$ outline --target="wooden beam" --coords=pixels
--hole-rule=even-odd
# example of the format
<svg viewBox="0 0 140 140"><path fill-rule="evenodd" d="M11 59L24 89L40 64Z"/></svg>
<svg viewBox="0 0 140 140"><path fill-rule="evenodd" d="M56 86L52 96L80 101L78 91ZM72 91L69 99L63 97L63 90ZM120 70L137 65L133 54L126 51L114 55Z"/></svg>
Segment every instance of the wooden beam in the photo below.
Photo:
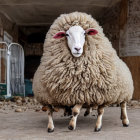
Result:
<svg viewBox="0 0 140 140"><path fill-rule="evenodd" d="M120 9L121 9L120 16L120 29L123 29L124 26L127 22L128 8L128 0L121 0Z"/></svg>

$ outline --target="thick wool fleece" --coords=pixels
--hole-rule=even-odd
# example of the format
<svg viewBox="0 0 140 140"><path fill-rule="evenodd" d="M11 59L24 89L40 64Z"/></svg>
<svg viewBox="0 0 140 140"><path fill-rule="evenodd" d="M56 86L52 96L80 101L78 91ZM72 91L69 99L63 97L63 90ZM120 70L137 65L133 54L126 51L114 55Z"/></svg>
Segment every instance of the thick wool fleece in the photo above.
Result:
<svg viewBox="0 0 140 140"><path fill-rule="evenodd" d="M109 41L105 36L102 29L95 20L91 16L84 13L75 12L68 14L64 14L57 18L52 25L46 36L44 47L44 52L41 61L41 63L35 74L33 82L33 90L36 97L41 103L46 105L50 104L55 106L56 105L65 106L63 105L69 106L77 104L98 105L108 105L114 103L119 103L123 101L128 101L132 98L133 90L133 81L129 70L125 63L117 56L116 52ZM62 31L67 31L70 27L75 25L79 25L85 30L89 28L95 28L98 32L98 34L91 36L86 35L86 40L84 46L84 52L81 57L77 58L73 57L70 51L68 46L66 37L59 39L54 39L53 37L57 32Z"/></svg>

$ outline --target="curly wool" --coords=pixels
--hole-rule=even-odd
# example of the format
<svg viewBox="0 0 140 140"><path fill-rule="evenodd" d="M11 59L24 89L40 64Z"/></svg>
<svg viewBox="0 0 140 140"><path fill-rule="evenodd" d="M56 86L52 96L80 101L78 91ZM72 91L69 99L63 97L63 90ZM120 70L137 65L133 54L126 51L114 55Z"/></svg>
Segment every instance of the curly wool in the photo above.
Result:
<svg viewBox="0 0 140 140"><path fill-rule="evenodd" d="M108 39L105 36L102 29L98 24L95 19L85 13L74 12L69 14L63 14L55 20L47 34L44 45L44 52L42 57L40 66L35 74L33 84L33 89L36 97L41 103L46 105L51 104L51 105L70 106L77 104L98 105L108 105L114 103L119 103L123 101L128 101L132 98L133 90L133 81L130 72L128 68L122 60L120 60ZM89 28L95 28L99 32L94 36L86 36L86 41L84 45L84 52L81 57L77 58L73 57L68 47L66 38L58 39L54 39L53 37L57 32L62 31L67 31L70 27L75 25L79 25L85 30Z"/></svg>

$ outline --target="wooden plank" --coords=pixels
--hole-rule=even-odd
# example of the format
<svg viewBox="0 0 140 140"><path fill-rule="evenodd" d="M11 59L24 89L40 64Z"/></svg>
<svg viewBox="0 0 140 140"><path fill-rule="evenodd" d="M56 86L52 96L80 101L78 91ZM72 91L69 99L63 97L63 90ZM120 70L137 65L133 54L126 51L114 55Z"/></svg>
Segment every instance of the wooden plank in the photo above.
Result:
<svg viewBox="0 0 140 140"><path fill-rule="evenodd" d="M128 8L128 0L121 0L120 9L121 9L120 16L120 25L119 23L120 29L123 29L127 22L127 18Z"/></svg>
<svg viewBox="0 0 140 140"><path fill-rule="evenodd" d="M6 58L1 58L1 81L2 83L6 83L6 76L5 78L6 72L5 59Z"/></svg>
<svg viewBox="0 0 140 140"><path fill-rule="evenodd" d="M134 92L133 99L138 99L136 100L140 99L140 56L133 56L129 57L123 57L122 59L125 63L126 61L126 63L130 69L130 71L131 71L134 83Z"/></svg>
<svg viewBox="0 0 140 140"><path fill-rule="evenodd" d="M0 50L1 48L0 55L0 83L6 83L6 57L5 59L6 55L5 45L1 44L0 45Z"/></svg>

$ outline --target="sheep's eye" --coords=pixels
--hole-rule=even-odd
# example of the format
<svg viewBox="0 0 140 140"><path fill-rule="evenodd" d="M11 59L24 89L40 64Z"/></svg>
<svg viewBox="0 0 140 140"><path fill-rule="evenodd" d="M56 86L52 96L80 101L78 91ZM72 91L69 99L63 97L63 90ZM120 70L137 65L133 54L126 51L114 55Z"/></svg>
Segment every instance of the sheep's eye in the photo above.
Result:
<svg viewBox="0 0 140 140"><path fill-rule="evenodd" d="M70 34L66 34L67 38L69 35Z"/></svg>

